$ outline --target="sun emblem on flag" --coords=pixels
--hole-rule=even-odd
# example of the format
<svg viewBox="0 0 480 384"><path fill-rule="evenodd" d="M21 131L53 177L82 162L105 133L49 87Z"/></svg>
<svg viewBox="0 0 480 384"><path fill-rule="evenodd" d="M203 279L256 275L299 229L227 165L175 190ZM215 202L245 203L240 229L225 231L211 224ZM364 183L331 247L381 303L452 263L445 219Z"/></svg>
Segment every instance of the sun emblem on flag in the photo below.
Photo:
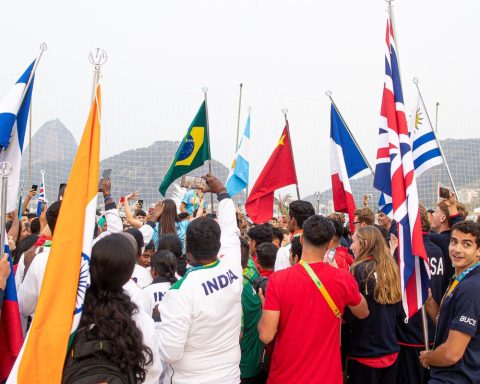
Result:
<svg viewBox="0 0 480 384"><path fill-rule="evenodd" d="M85 297L86 291L90 285L90 274L89 270L90 266L90 257L86 255L82 252L82 256L80 270L76 302L75 307L74 313L75 315L82 312L83 308L84 299Z"/></svg>
<svg viewBox="0 0 480 384"><path fill-rule="evenodd" d="M424 118L422 113L420 109L421 108L417 108L417 110L415 116L415 128L416 130L420 129L423 123L422 122Z"/></svg>

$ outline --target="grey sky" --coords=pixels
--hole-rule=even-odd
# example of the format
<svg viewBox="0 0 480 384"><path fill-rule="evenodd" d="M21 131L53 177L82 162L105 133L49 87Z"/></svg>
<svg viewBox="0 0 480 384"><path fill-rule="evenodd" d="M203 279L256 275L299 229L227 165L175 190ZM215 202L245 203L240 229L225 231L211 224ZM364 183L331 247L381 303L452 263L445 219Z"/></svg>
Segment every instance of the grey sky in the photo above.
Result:
<svg viewBox="0 0 480 384"><path fill-rule="evenodd" d="M252 106L251 137L251 181L255 180L277 142L284 124L281 109L287 106L301 195L329 188L329 102L324 92L330 88L340 109L370 161L374 164L384 71L385 2L381 0L307 1L303 0L183 1L78 1L4 1L0 7L3 16L0 28L3 59L0 74L0 98L38 53L39 42L46 41L49 47L38 69L33 102L33 132L47 120L59 117L79 141L87 116L92 86L92 69L87 55L93 47L103 47L110 57L103 68L103 106L102 159L130 148L143 147L156 140L180 140L202 101L202 86L208 87L212 156L227 165L232 162L237 116L239 83L244 82L241 132L244 128L248 105ZM431 117L435 116L435 102L440 101L439 138L479 137L480 111L478 100L479 78L476 74L480 36L478 17L480 6L478 1L462 0L454 3L443 0L395 0L394 6L397 40L407 111L415 103L416 96L411 79L417 75Z"/></svg>

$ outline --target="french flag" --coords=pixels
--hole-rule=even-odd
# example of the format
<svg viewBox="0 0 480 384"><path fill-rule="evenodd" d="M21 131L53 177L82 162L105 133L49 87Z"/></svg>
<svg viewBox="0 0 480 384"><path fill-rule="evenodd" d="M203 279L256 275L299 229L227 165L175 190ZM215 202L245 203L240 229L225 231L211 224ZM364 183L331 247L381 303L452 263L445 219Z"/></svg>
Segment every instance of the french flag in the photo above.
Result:
<svg viewBox="0 0 480 384"><path fill-rule="evenodd" d="M12 259L10 251L7 245L5 245L5 252L9 254L9 259L11 271L6 283L4 300L2 305L0 319L0 382L7 378L21 349L23 342L23 335L17 297Z"/></svg>
<svg viewBox="0 0 480 384"><path fill-rule="evenodd" d="M332 189L334 208L335 212L341 212L348 213L349 217L349 223L351 231L354 232L354 212L356 208L352 191L349 180L351 178L369 167L362 155L335 105L332 102L331 109L330 153Z"/></svg>

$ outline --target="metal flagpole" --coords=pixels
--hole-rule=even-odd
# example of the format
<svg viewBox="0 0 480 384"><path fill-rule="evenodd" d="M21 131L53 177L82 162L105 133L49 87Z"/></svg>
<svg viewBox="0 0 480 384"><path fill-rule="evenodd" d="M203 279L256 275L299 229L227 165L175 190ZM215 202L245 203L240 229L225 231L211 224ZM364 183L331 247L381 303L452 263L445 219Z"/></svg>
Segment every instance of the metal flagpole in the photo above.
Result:
<svg viewBox="0 0 480 384"><path fill-rule="evenodd" d="M101 74L101 66L107 61L108 57L105 51L101 48L96 48L90 52L89 56L89 60L94 67L94 73L92 93L91 102L93 103L95 97L96 91L97 86L100 80Z"/></svg>
<svg viewBox="0 0 480 384"><path fill-rule="evenodd" d="M22 95L19 106L20 105L21 105L27 93L29 87L32 81L37 67L40 60L43 55L44 51L46 51L48 48L46 43L41 43L40 46L40 52L35 61L35 63Z"/></svg>
<svg viewBox="0 0 480 384"><path fill-rule="evenodd" d="M12 168L11 164L8 162L2 162L0 165L0 173L2 182L1 187L1 205L0 210L1 208L0 217L0 243L4 249L5 242L6 238L6 232L5 228L6 224L6 214L7 196L8 180L8 176L11 172ZM3 255L3 251L1 254Z"/></svg>
<svg viewBox="0 0 480 384"><path fill-rule="evenodd" d="M204 86L202 90L204 94L205 105L206 115L206 126L208 142L210 158L208 162L208 164L209 174L212 175L211 155L210 146L209 125L209 118L208 109L207 94L208 88ZM212 193L210 194L211 200L211 213L215 212L214 211L214 204L213 195Z"/></svg>
<svg viewBox="0 0 480 384"><path fill-rule="evenodd" d="M441 145L439 141L435 131L434 131L434 136L437 143L443 160L450 180L452 186L456 196L457 196L457 192L451 173L447 162ZM433 127L421 93L418 83L419 83L419 80L416 76L413 80L413 81L416 87L422 104L426 112L427 118L431 126ZM438 116L438 106L437 108L437 118ZM438 128L435 125L435 130Z"/></svg>
<svg viewBox="0 0 480 384"><path fill-rule="evenodd" d="M29 142L28 161L28 185L32 186L31 185L31 162L32 142L32 101L30 102L29 113Z"/></svg>
<svg viewBox="0 0 480 384"><path fill-rule="evenodd" d="M332 97L332 92L328 89L325 93L327 97L329 97L330 100L336 111L340 117L350 136L354 142L362 157L365 162L368 166L373 175L374 171L371 165L365 156L359 145L345 121L343 117L339 111Z"/></svg>
<svg viewBox="0 0 480 384"><path fill-rule="evenodd" d="M392 7L392 0L386 0L388 4L388 9L389 17L391 25L391 28L395 37L395 41L396 47L395 46L397 57L397 63L399 71L399 78L401 79L400 69L399 50L399 45L397 39ZM428 324L426 315L425 304L421 308L422 318L422 325L424 340L424 345L426 350L430 349L429 348L428 328Z"/></svg>
<svg viewBox="0 0 480 384"><path fill-rule="evenodd" d="M246 195L246 199L248 199L248 193L249 187L247 182L245 193ZM250 105L248 108L248 118L250 118L250 116L252 108Z"/></svg>
<svg viewBox="0 0 480 384"><path fill-rule="evenodd" d="M239 137L240 117L241 115L241 109L242 93L243 85L244 84L240 83L239 103L238 110L237 127L236 136L236 140L235 153L236 153L238 149Z"/></svg>
<svg viewBox="0 0 480 384"><path fill-rule="evenodd" d="M290 151L291 151L293 164L296 176L297 176L296 171L295 162L293 152L292 142L290 133L288 119L287 117L288 109L283 107L282 112L284 115L286 126L287 132L289 137L289 141ZM297 179L296 188L297 196L298 200L300 200L300 196L298 182L298 177Z"/></svg>
<svg viewBox="0 0 480 384"><path fill-rule="evenodd" d="M438 194L437 181L437 169L433 167L432 171L433 187L433 205L436 204ZM439 102L436 102L435 124L434 130L436 136L438 133L438 118L439 106Z"/></svg>

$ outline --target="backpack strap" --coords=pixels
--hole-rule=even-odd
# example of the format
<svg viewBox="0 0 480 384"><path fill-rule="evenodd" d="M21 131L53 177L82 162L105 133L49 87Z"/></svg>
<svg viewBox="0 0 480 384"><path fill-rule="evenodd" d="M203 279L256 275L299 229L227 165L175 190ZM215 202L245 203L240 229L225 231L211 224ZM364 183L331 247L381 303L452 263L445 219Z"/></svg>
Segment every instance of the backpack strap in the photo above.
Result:
<svg viewBox="0 0 480 384"><path fill-rule="evenodd" d="M304 260L300 260L299 264L301 264L318 288L321 294L322 294L333 313L337 318L341 318L341 313L337 306L325 287L310 266Z"/></svg>
<svg viewBox="0 0 480 384"><path fill-rule="evenodd" d="M96 340L94 341L83 341L75 344L71 351L71 355L73 359L87 357L93 355L98 352L103 352L110 356L112 352L112 346L110 342L105 340Z"/></svg>

